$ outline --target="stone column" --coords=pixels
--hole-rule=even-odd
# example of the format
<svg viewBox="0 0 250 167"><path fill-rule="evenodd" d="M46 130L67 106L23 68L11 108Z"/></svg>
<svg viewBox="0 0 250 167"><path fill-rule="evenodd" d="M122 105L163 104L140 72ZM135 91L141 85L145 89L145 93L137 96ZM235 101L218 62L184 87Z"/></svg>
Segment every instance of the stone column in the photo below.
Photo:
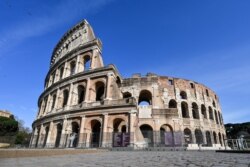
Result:
<svg viewBox="0 0 250 167"><path fill-rule="evenodd" d="M61 78L64 78L68 76L68 62L65 62L63 73L63 77Z"/></svg>
<svg viewBox="0 0 250 167"><path fill-rule="evenodd" d="M90 87L91 82L90 84L91 81L89 77L87 80L85 92L84 104L85 103L89 102L90 99L89 98L90 89L89 91Z"/></svg>
<svg viewBox="0 0 250 167"><path fill-rule="evenodd" d="M80 60L80 56L78 55L77 57L75 70L75 74L79 72L79 71L78 68L79 70Z"/></svg>
<svg viewBox="0 0 250 167"><path fill-rule="evenodd" d="M53 127L54 124L53 121L51 121L49 127L48 138L47 136L46 146L45 147L49 148L54 147L54 143L55 145L54 141L52 144L51 136L53 129L54 125Z"/></svg>
<svg viewBox="0 0 250 167"><path fill-rule="evenodd" d="M69 127L67 117L65 117L63 121L63 125L62 130L60 143L59 147L61 148L68 147L66 145L68 138L68 125Z"/></svg>
<svg viewBox="0 0 250 167"><path fill-rule="evenodd" d="M73 84L71 82L69 90L69 95L68 99L67 106L70 106L71 105L72 95L74 93L73 88Z"/></svg>
<svg viewBox="0 0 250 167"><path fill-rule="evenodd" d="M108 113L104 113L103 116L102 132L102 142L101 146L104 147L108 147L107 144L109 144L108 141L109 143L108 138L108 125L107 127L108 123L108 116L109 118Z"/></svg>
<svg viewBox="0 0 250 167"><path fill-rule="evenodd" d="M131 110L129 113L129 124L128 122L129 127L129 131L128 131L130 134L130 142L132 145L130 146L134 146L133 145L136 141L135 142L136 136L135 131L136 133L136 128L138 128L138 120L136 120L140 118L136 118L136 112L138 111L134 110Z"/></svg>
<svg viewBox="0 0 250 167"><path fill-rule="evenodd" d="M86 140L84 132L86 131L84 131L85 125L85 120L86 120L85 116L82 116L81 118L81 122L79 135L78 142L78 147L81 148L86 147Z"/></svg>
<svg viewBox="0 0 250 167"><path fill-rule="evenodd" d="M41 148L44 140L45 135L44 137L44 129L45 131L44 126L45 125L41 124L39 137L38 140L37 148Z"/></svg>
<svg viewBox="0 0 250 167"><path fill-rule="evenodd" d="M108 73L107 75L106 88L105 100L109 100L112 99L111 92L111 85L113 77L113 74L112 73Z"/></svg>
<svg viewBox="0 0 250 167"><path fill-rule="evenodd" d="M55 103L53 112L54 111L56 111L58 107L59 95L59 91L60 93L59 89L57 89Z"/></svg>

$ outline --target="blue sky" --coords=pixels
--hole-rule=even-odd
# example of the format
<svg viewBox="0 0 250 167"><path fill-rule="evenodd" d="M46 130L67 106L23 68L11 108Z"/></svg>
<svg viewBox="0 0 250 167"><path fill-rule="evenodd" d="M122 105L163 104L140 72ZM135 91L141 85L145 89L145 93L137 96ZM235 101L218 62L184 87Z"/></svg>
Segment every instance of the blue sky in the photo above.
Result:
<svg viewBox="0 0 250 167"><path fill-rule="evenodd" d="M28 0L24 1L14 0L1 0L0 5L0 18L1 22L0 33L0 109L7 109L24 121L26 126L31 126L37 112L37 100L43 89L44 79L49 68L49 63L52 51L57 42L67 30L81 20L87 19L94 29L95 33L103 42L103 56L105 65L115 63L123 77L129 77L134 73L142 73L153 72L157 74L191 79L206 85L215 91L219 96L225 123L250 121L250 111L249 107L250 101L250 18L250 1L212 0L97 0Z"/></svg>

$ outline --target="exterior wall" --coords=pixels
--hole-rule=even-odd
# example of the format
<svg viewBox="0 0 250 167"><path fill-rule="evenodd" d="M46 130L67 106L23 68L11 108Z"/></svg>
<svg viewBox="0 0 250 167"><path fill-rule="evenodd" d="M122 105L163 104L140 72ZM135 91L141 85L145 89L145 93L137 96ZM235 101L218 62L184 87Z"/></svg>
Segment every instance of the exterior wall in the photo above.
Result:
<svg viewBox="0 0 250 167"><path fill-rule="evenodd" d="M202 144L205 146L216 147L224 145L222 141L225 137L225 131L221 109L217 95L209 88L196 82L189 80L164 76L159 76L155 74L149 73L145 76L137 74L130 78L122 78L114 65L104 66L101 54L101 41L95 37L94 33L90 25L85 20L74 27L64 35L54 50L51 60L51 66L45 80L45 89L38 99L38 105L39 107L37 117L33 124L33 134L31 142L31 147L110 147L115 146L114 139L116 134L128 135L130 139L130 145L135 146L144 146L150 142L154 141L152 146L167 146L166 142L162 140L162 134L172 135L174 143L181 140L182 145L193 145ZM186 106L187 113L183 116L183 106ZM88 70L85 64L86 61L90 61ZM140 104L146 101L148 105ZM181 134L181 139L175 137ZM185 133L190 131L189 136Z"/></svg>
<svg viewBox="0 0 250 167"><path fill-rule="evenodd" d="M12 114L10 112L6 111L0 110L0 116L9 118L9 116L10 118Z"/></svg>

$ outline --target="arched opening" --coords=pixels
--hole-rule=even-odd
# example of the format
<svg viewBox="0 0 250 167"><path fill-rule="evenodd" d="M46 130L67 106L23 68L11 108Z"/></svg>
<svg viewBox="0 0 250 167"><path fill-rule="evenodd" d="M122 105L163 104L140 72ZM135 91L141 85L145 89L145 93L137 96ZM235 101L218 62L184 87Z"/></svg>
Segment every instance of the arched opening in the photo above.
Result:
<svg viewBox="0 0 250 167"><path fill-rule="evenodd" d="M196 103L192 103L192 110L193 118L195 119L199 119L199 114L198 105Z"/></svg>
<svg viewBox="0 0 250 167"><path fill-rule="evenodd" d="M139 98L138 105L152 105L152 95L150 91L146 90L142 90L140 93Z"/></svg>
<svg viewBox="0 0 250 167"><path fill-rule="evenodd" d="M48 134L49 130L49 126L48 125L45 129L45 135L43 143L43 146L41 147L45 147L47 142Z"/></svg>
<svg viewBox="0 0 250 167"><path fill-rule="evenodd" d="M70 75L71 75L75 74L76 66L75 60L74 62L73 60L70 64Z"/></svg>
<svg viewBox="0 0 250 167"><path fill-rule="evenodd" d="M217 124L219 124L217 112L218 111L214 110L214 114L215 118Z"/></svg>
<svg viewBox="0 0 250 167"><path fill-rule="evenodd" d="M217 137L215 132L213 132L214 144L217 144Z"/></svg>
<svg viewBox="0 0 250 167"><path fill-rule="evenodd" d="M100 138L101 134L100 136L101 132L101 123L97 120L92 120L91 123L91 147L98 147L100 146L100 142L101 140Z"/></svg>
<svg viewBox="0 0 250 167"><path fill-rule="evenodd" d="M174 139L173 130L171 126L169 125L165 124L161 126L160 129L161 145L168 146L173 146L174 144Z"/></svg>
<svg viewBox="0 0 250 167"><path fill-rule="evenodd" d="M210 120L214 120L213 116L213 112L211 107L209 105L209 118Z"/></svg>
<svg viewBox="0 0 250 167"><path fill-rule="evenodd" d="M126 125L123 125L121 129L122 134L123 133L126 133L126 128L127 130Z"/></svg>
<svg viewBox="0 0 250 167"><path fill-rule="evenodd" d="M206 136L207 146L212 146L211 135L209 131L206 131Z"/></svg>
<svg viewBox="0 0 250 167"><path fill-rule="evenodd" d="M145 142L146 142L148 146L153 146L153 128L151 126L144 124L145 125L141 125L140 128L141 131Z"/></svg>
<svg viewBox="0 0 250 167"><path fill-rule="evenodd" d="M117 76L116 79L116 83L119 88L121 85L121 81L120 77Z"/></svg>
<svg viewBox="0 0 250 167"><path fill-rule="evenodd" d="M77 147L79 134L79 126L77 122L72 122L71 127L72 125L72 132L70 136L70 146L68 147Z"/></svg>
<svg viewBox="0 0 250 167"><path fill-rule="evenodd" d="M120 118L116 118L115 120L114 118L113 125L113 132L122 132L122 128L121 130L123 124L126 122L124 120ZM125 127L126 129L126 125L124 125ZM126 133L126 130L125 131Z"/></svg>
<svg viewBox="0 0 250 167"><path fill-rule="evenodd" d="M113 125L113 147L125 147L129 145L130 139L129 133L126 133L127 130L125 120L124 120L120 118L116 118L115 120L114 118Z"/></svg>
<svg viewBox="0 0 250 167"><path fill-rule="evenodd" d="M206 108L204 104L202 104L201 107L201 112L203 116L204 119L208 119L207 118Z"/></svg>
<svg viewBox="0 0 250 167"><path fill-rule="evenodd" d="M180 94L180 98L183 99L187 99L187 93L185 91L181 91Z"/></svg>
<svg viewBox="0 0 250 167"><path fill-rule="evenodd" d="M222 125L221 119L221 115L219 111L218 110L218 115L219 123Z"/></svg>
<svg viewBox="0 0 250 167"><path fill-rule="evenodd" d="M77 89L78 89L78 104L81 104L84 100L85 94L85 90L84 86L80 85L79 85Z"/></svg>
<svg viewBox="0 0 250 167"><path fill-rule="evenodd" d="M216 104L214 100L213 101L212 105L213 103L213 107L216 107Z"/></svg>
<svg viewBox="0 0 250 167"><path fill-rule="evenodd" d="M130 92L124 92L123 95L124 100L125 98L129 98L133 96L132 95Z"/></svg>
<svg viewBox="0 0 250 167"><path fill-rule="evenodd" d="M65 107L67 105L68 101L69 91L67 89L63 91L63 103L62 107Z"/></svg>
<svg viewBox="0 0 250 167"><path fill-rule="evenodd" d="M55 146L57 149L60 145L61 136L62 132L62 125L61 124L57 124L57 130L56 137Z"/></svg>
<svg viewBox="0 0 250 167"><path fill-rule="evenodd" d="M184 130L184 140L186 145L193 143L192 142L192 134L190 129L186 128Z"/></svg>
<svg viewBox="0 0 250 167"><path fill-rule="evenodd" d="M189 118L188 104L186 102L182 102L181 104L182 116L184 118Z"/></svg>
<svg viewBox="0 0 250 167"><path fill-rule="evenodd" d="M105 97L104 98L104 94L105 86L103 82L97 82L95 86L96 90L95 88L96 92L96 101L103 101Z"/></svg>
<svg viewBox="0 0 250 167"><path fill-rule="evenodd" d="M90 62L91 59L89 55L87 55L86 57L85 55L83 62L84 60L84 71L89 70L91 66L91 60Z"/></svg>
<svg viewBox="0 0 250 167"><path fill-rule="evenodd" d="M55 107L56 97L56 93L54 96L53 94L52 103L51 109L53 110Z"/></svg>
<svg viewBox="0 0 250 167"><path fill-rule="evenodd" d="M220 132L218 133L219 139L219 141L222 147L222 137Z"/></svg>
<svg viewBox="0 0 250 167"><path fill-rule="evenodd" d="M177 102L173 99L172 98L169 102L169 108L177 108Z"/></svg>
<svg viewBox="0 0 250 167"><path fill-rule="evenodd" d="M60 81L63 77L64 69L64 67L61 67L60 70L60 76L59 74Z"/></svg>
<svg viewBox="0 0 250 167"><path fill-rule="evenodd" d="M198 144L202 144L203 142L203 135L200 129L196 129L195 132L196 143Z"/></svg>

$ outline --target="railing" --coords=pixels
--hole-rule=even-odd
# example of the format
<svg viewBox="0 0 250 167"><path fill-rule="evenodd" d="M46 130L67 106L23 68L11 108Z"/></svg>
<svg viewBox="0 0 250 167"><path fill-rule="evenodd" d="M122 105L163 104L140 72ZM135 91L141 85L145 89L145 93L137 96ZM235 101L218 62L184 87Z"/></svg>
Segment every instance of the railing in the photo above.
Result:
<svg viewBox="0 0 250 167"><path fill-rule="evenodd" d="M250 139L245 139L242 138L238 139L226 139L225 142L230 149L235 150L250 150Z"/></svg>

